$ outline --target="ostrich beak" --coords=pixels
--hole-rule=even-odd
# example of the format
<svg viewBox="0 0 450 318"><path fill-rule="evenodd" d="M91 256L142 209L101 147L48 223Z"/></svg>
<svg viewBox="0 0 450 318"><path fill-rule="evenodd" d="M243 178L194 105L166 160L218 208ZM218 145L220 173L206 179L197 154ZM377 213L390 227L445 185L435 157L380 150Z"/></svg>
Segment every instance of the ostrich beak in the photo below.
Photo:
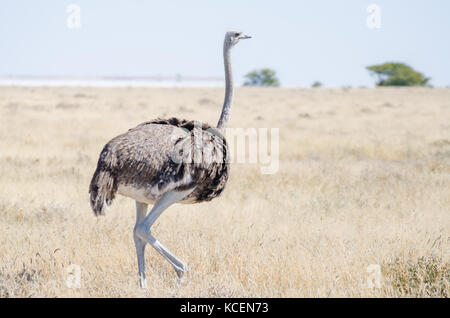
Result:
<svg viewBox="0 0 450 318"><path fill-rule="evenodd" d="M243 35L242 34L241 39L251 39L252 37L248 35Z"/></svg>

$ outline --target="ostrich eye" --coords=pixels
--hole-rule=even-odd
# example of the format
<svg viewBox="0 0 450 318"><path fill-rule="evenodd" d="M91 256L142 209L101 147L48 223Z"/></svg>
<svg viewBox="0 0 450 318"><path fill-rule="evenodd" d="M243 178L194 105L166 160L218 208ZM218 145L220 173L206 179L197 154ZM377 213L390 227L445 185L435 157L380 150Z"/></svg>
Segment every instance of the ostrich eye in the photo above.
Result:
<svg viewBox="0 0 450 318"><path fill-rule="evenodd" d="M235 35L233 36L237 37L241 34L239 33L235 33Z"/></svg>

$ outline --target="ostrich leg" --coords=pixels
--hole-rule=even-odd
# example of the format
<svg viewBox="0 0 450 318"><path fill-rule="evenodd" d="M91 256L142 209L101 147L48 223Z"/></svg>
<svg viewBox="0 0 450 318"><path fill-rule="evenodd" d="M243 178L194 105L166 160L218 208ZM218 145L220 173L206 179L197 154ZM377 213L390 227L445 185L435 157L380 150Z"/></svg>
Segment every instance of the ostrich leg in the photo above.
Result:
<svg viewBox="0 0 450 318"><path fill-rule="evenodd" d="M146 215L148 206L147 204L136 201L136 222L133 233L133 236L136 248L137 258L139 273L140 288L146 289L147 287L146 281L145 266L145 258L144 253L147 242L143 240L137 235L136 230L137 226L143 221Z"/></svg>
<svg viewBox="0 0 450 318"><path fill-rule="evenodd" d="M192 192L193 188L185 191L173 191L165 193L155 204L149 213L140 223L136 225L135 232L140 239L152 245L174 268L179 278L182 279L187 269L186 265L157 240L151 235L151 227L156 220L162 213L166 209L171 205L179 201Z"/></svg>

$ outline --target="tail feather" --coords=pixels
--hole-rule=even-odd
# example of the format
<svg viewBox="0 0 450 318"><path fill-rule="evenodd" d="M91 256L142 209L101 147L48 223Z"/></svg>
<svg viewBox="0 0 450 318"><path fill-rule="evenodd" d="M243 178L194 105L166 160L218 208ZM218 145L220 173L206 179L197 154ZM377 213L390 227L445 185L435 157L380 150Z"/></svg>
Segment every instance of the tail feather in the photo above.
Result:
<svg viewBox="0 0 450 318"><path fill-rule="evenodd" d="M114 176L112 174L109 170L103 170L99 167L97 167L91 182L89 190L90 196L90 203L93 211L96 216L105 215L105 204L109 206L114 198L117 190L117 187Z"/></svg>

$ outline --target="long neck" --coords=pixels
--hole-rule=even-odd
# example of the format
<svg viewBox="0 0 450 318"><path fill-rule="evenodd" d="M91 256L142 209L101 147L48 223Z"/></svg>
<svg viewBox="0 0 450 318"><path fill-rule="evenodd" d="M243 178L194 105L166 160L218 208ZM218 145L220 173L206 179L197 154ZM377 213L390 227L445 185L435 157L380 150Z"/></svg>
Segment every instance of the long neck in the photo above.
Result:
<svg viewBox="0 0 450 318"><path fill-rule="evenodd" d="M225 41L223 52L224 58L225 78L226 86L224 102L220 118L217 127L223 132L228 125L231 115L231 111L233 95L233 80L231 64L231 47Z"/></svg>

